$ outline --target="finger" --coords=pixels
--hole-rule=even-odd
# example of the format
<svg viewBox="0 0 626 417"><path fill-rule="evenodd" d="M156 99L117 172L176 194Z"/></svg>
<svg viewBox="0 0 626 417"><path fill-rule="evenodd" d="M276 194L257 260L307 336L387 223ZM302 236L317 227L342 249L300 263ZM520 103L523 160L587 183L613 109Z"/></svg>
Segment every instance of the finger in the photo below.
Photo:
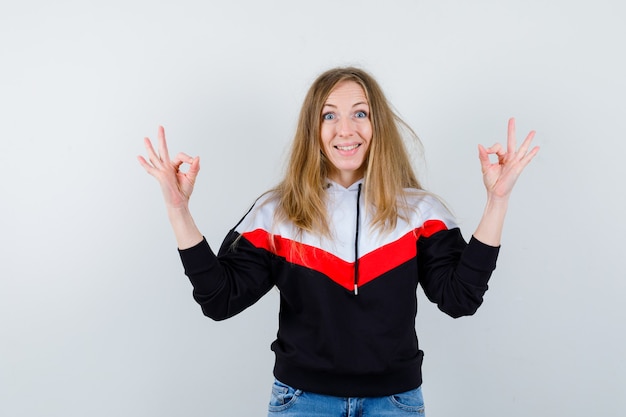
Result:
<svg viewBox="0 0 626 417"><path fill-rule="evenodd" d="M161 172L162 172L160 168L155 166L153 163L149 162L142 156L138 156L137 158L142 167L143 167L148 174L154 177L158 180L161 181L161 176L162 178Z"/></svg>
<svg viewBox="0 0 626 417"><path fill-rule="evenodd" d="M148 158L154 167L155 166L160 166L161 161L159 157L154 149L152 144L149 138L145 137L144 140L144 144L148 154Z"/></svg>
<svg viewBox="0 0 626 417"><path fill-rule="evenodd" d="M522 165L524 167L529 164L531 160L535 157L535 155L539 152L540 148L539 146L535 146L534 148L529 151L531 152L526 153L523 158L521 158L520 162Z"/></svg>
<svg viewBox="0 0 626 417"><path fill-rule="evenodd" d="M187 175L193 183L194 183L200 169L200 158L198 157L194 157L196 158L193 158L188 171Z"/></svg>
<svg viewBox="0 0 626 417"><path fill-rule="evenodd" d="M146 171L148 173L151 175L154 175L154 172L153 174L154 167L146 161L144 157L142 156L138 156L137 158L140 164Z"/></svg>
<svg viewBox="0 0 626 417"><path fill-rule="evenodd" d="M184 162L179 160L177 161L175 160L171 162L173 169L174 167L175 172L180 172L180 168L183 163Z"/></svg>
<svg viewBox="0 0 626 417"><path fill-rule="evenodd" d="M184 153L180 152L176 156L171 162L177 173L178 172L184 172L180 170L183 164L187 164L191 165L194 159L190 156ZM187 172L189 171L188 169Z"/></svg>
<svg viewBox="0 0 626 417"><path fill-rule="evenodd" d="M176 156L172 162L177 164L180 165L180 163L186 163L190 164L193 162L194 158L185 153L181 152L179 152Z"/></svg>
<svg viewBox="0 0 626 417"><path fill-rule="evenodd" d="M515 136L516 132L515 125L515 120L512 116L512 118L510 118L508 122L507 139L507 152L512 153L516 152L516 141Z"/></svg>
<svg viewBox="0 0 626 417"><path fill-rule="evenodd" d="M519 154L523 156L526 155L527 152L530 147L530 146L535 135L535 131L531 131L527 136L522 144L519 149Z"/></svg>
<svg viewBox="0 0 626 417"><path fill-rule="evenodd" d="M499 158L503 157L506 153L503 147L500 143L497 143L492 146L486 149L486 151L490 154L496 154Z"/></svg>
<svg viewBox="0 0 626 417"><path fill-rule="evenodd" d="M478 146L479 158L480 163L483 170L484 172L491 164L491 162L489 158L489 153L487 149L483 146L479 144Z"/></svg>
<svg viewBox="0 0 626 417"><path fill-rule="evenodd" d="M162 161L169 161L170 159L165 136L165 132L163 126L159 126L158 131L159 149L159 153Z"/></svg>

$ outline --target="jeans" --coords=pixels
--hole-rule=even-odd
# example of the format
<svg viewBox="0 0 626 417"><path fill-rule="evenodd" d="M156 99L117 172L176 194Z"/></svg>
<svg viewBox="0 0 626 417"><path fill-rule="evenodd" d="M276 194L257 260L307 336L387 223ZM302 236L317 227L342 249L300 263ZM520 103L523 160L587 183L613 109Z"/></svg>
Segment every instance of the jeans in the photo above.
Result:
<svg viewBox="0 0 626 417"><path fill-rule="evenodd" d="M361 398L349 397L340 397L311 393L296 389L276 380L273 385L269 408L268 417L390 417L425 416L423 399L421 387L406 392L384 397L365 397Z"/></svg>

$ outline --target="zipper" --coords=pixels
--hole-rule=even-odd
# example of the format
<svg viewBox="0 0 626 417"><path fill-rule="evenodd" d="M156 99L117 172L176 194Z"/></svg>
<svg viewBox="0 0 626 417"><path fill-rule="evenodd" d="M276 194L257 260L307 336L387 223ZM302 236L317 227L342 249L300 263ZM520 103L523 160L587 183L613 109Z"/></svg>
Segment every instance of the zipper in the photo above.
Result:
<svg viewBox="0 0 626 417"><path fill-rule="evenodd" d="M354 247L355 254L354 275L354 296L358 295L358 280L359 276L358 272L359 268L359 258L358 243L359 239L360 217L360 199L362 182L358 186L356 205L356 227Z"/></svg>

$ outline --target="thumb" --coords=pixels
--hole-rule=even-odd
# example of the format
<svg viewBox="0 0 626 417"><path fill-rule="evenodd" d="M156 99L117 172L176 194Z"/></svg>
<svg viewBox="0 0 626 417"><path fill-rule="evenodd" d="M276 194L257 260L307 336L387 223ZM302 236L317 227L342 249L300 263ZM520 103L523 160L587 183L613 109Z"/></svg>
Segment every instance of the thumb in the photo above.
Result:
<svg viewBox="0 0 626 417"><path fill-rule="evenodd" d="M188 170L187 175L192 181L195 181L200 169L200 157L198 156L194 158L193 159Z"/></svg>
<svg viewBox="0 0 626 417"><path fill-rule="evenodd" d="M480 144L478 145L479 159L482 167L484 171L484 169L488 168L491 163L489 158L489 154L487 150Z"/></svg>

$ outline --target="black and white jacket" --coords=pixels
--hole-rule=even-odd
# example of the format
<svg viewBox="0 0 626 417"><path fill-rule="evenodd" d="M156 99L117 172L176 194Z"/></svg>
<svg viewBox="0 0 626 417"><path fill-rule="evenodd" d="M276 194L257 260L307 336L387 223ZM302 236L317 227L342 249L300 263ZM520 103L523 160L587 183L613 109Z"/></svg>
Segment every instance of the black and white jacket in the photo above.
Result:
<svg viewBox="0 0 626 417"><path fill-rule="evenodd" d="M428 298L443 311L453 317L473 314L480 305L490 276L495 267L498 249L481 243L473 237L466 243L448 210L434 197L417 192L410 199L411 212L409 222L399 219L396 229L389 233L381 233L371 228L359 181L347 189L331 181L327 190L328 211L333 238L329 239L306 233L299 235L292 224L274 224L275 202L268 195L261 197L225 239L218 254L214 254L206 241L180 252L185 271L193 286L193 294L206 316L219 320L233 316L254 303L275 286L280 290L279 334L271 346L276 356L274 375L281 381L302 390L330 395L358 397L391 395L416 388L422 384L421 366L423 353L419 348L415 327L417 307L416 290L419 283Z"/></svg>

